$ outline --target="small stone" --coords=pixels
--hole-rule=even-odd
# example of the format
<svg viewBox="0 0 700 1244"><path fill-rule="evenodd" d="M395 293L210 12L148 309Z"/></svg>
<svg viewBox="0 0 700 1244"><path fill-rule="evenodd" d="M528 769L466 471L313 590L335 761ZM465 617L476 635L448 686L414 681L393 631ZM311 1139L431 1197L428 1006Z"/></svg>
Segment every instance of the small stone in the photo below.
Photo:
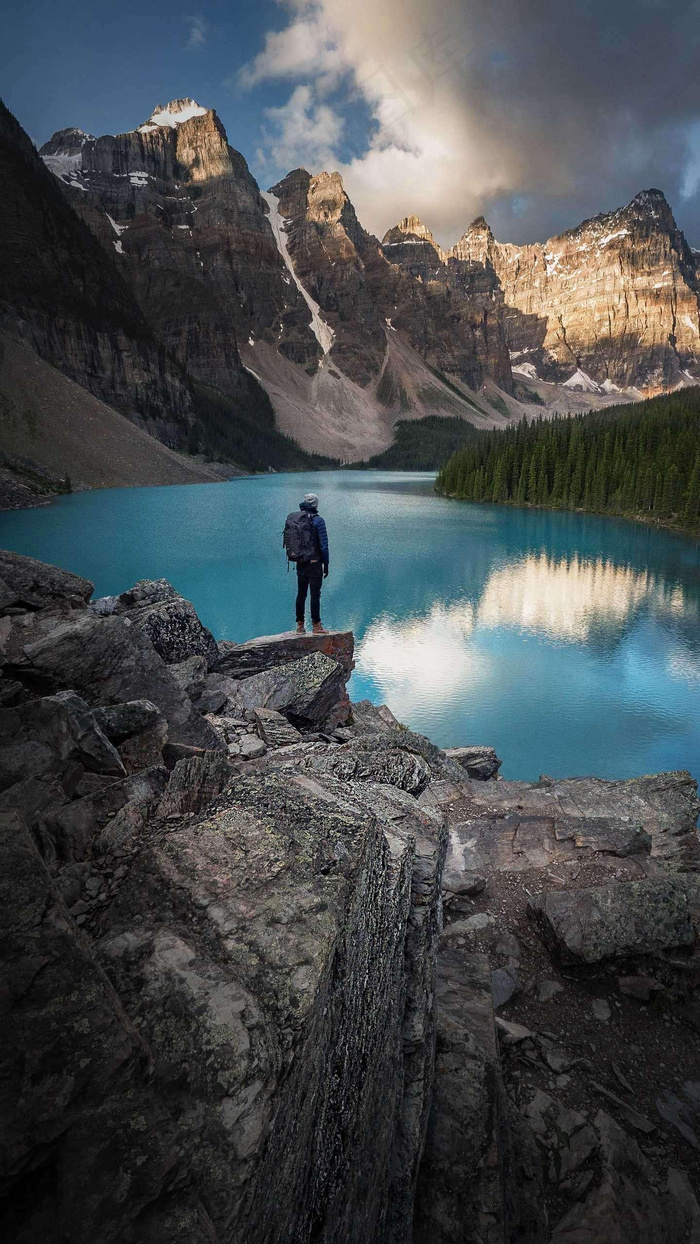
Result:
<svg viewBox="0 0 700 1244"><path fill-rule="evenodd" d="M494 1020L496 1028L500 1035L504 1045L509 1045L518 1044L527 1040L532 1037L532 1032L522 1025L509 1021L507 1021L497 1015Z"/></svg>
<svg viewBox="0 0 700 1244"><path fill-rule="evenodd" d="M543 1003L551 1001L558 993L562 992L564 988L558 981L548 979L541 982L538 994L538 1002Z"/></svg>
<svg viewBox="0 0 700 1244"><path fill-rule="evenodd" d="M663 990L663 985L653 978L641 975L636 976L621 976L617 978L618 988L622 994L645 1002L649 1001L653 993Z"/></svg>
<svg viewBox="0 0 700 1244"><path fill-rule="evenodd" d="M516 937L507 931L500 935L494 947L494 953L509 958L514 958L519 959L521 955L520 945Z"/></svg>
<svg viewBox="0 0 700 1244"><path fill-rule="evenodd" d="M227 752L229 756L234 757L240 755L241 751L240 743L236 742L230 742L227 747Z"/></svg>
<svg viewBox="0 0 700 1244"><path fill-rule="evenodd" d="M608 1022L611 1017L611 1010L607 1000L600 998L595 998L592 1003L592 1007L595 1018L602 1022Z"/></svg>
<svg viewBox="0 0 700 1244"><path fill-rule="evenodd" d="M509 968L500 968L491 972L491 991L494 1010L499 1008L507 1002L522 989L522 984L516 972Z"/></svg>
<svg viewBox="0 0 700 1244"><path fill-rule="evenodd" d="M242 736L240 744L240 753L243 759L250 760L258 758L266 754L267 749L263 741L259 739L256 735L251 734Z"/></svg>

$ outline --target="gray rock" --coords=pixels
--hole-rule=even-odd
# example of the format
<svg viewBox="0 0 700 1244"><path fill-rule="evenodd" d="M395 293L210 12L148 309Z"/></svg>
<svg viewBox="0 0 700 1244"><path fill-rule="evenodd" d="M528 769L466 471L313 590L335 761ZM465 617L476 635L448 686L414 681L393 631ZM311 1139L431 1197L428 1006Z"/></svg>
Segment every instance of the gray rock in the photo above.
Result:
<svg viewBox="0 0 700 1244"><path fill-rule="evenodd" d="M201 756L182 759L175 766L171 774L167 788L160 802L157 813L159 818L190 813L199 813L216 799L235 775L235 770L226 756L219 752L204 752Z"/></svg>
<svg viewBox="0 0 700 1244"><path fill-rule="evenodd" d="M4 1162L12 1173L11 1187L19 1213L4 1199L2 1216L7 1238L19 1241L100 1240L113 1244L131 1233L130 1224L148 1213L155 1200L163 1199L156 1217L174 1209L168 1188L179 1159L174 1125L166 1107L149 1085L148 1057L142 1043L95 958L87 938L77 929L18 816L0 815L0 934L3 1016L0 1040L4 1073L0 1085L0 1113L3 1119ZM55 1164L51 1179L35 1178L48 1150ZM131 1189L126 1201L113 1192L119 1187ZM171 1238L161 1218L160 1239ZM115 1213L122 1219L122 1228L113 1222Z"/></svg>
<svg viewBox="0 0 700 1244"><path fill-rule="evenodd" d="M76 800L56 809L51 809L44 815L40 828L41 851L46 860L83 861L90 852L94 839L112 817L129 802L153 798L162 794L168 779L168 772L163 766L151 769L113 782L103 790Z"/></svg>
<svg viewBox="0 0 700 1244"><path fill-rule="evenodd" d="M469 1239L476 1224L488 1224L489 1236L474 1232L473 1238L500 1240L506 1239L504 1172L499 1153L500 1138L505 1127L505 1099L500 1074L489 983L490 974L487 957L451 947L440 951L438 959L437 998L438 1018L434 1093L425 1147L419 1174L412 1240L417 1244L446 1244Z"/></svg>
<svg viewBox="0 0 700 1244"><path fill-rule="evenodd" d="M654 994L662 991L664 986L652 977L640 976L621 976L617 978L618 988L622 994L645 1002L649 1001Z"/></svg>
<svg viewBox="0 0 700 1244"><path fill-rule="evenodd" d="M353 726L362 733L384 733L385 731L399 728L400 724L387 705L375 705L369 700L358 701L351 704Z"/></svg>
<svg viewBox="0 0 700 1244"><path fill-rule="evenodd" d="M298 660L242 680L234 684L229 703L239 713L262 707L281 711L296 727L313 729L323 727L346 700L344 670L340 664L321 653L313 653Z"/></svg>
<svg viewBox="0 0 700 1244"><path fill-rule="evenodd" d="M180 662L169 664L170 671L175 680L188 697L196 702L205 690L205 681L207 674L207 659L203 656L193 655Z"/></svg>
<svg viewBox="0 0 700 1244"><path fill-rule="evenodd" d="M0 614L7 608L20 606L33 610L41 609L61 599L72 598L84 605L92 594L94 585L87 580L55 566L15 553L0 549Z"/></svg>
<svg viewBox="0 0 700 1244"><path fill-rule="evenodd" d="M300 635L295 632L288 632L277 635L258 637L241 644L221 640L218 645L218 661L211 660L211 666L235 679L245 678L296 660L313 653L322 653L341 664L347 677L354 667L354 634L350 631L329 631L319 635L311 633Z"/></svg>
<svg viewBox="0 0 700 1244"><path fill-rule="evenodd" d="M700 1152L700 1082L685 1081L682 1086L682 1096L665 1089L656 1099L656 1108L661 1117L673 1126L683 1138L696 1152Z"/></svg>
<svg viewBox="0 0 700 1244"><path fill-rule="evenodd" d="M491 990L494 1009L498 1009L518 993L522 991L522 983L518 974L514 969L506 967L497 969L491 972Z"/></svg>
<svg viewBox="0 0 700 1244"><path fill-rule="evenodd" d="M0 710L0 752L0 789L6 789L20 781L52 775L64 775L70 764L78 764L89 770L117 777L124 775L125 770L117 751L101 731L86 703L73 692L62 692L55 695L28 701L12 709Z"/></svg>
<svg viewBox="0 0 700 1244"><path fill-rule="evenodd" d="M527 912L550 949L562 963L590 963L634 953L642 954L668 948L693 945L695 938L685 891L680 881L671 878L620 883L572 891L550 891L530 899Z"/></svg>
<svg viewBox="0 0 700 1244"><path fill-rule="evenodd" d="M293 1208L293 1233L307 1240L321 1215L327 1237L377 1240L387 1209L391 1154L406 1081L404 1054L405 943L411 902L412 843L388 843L378 822L345 791L337 796L307 779L271 772L235 778L208 817L163 835L136 856L114 899L100 915L99 953L132 1020L152 1052L156 1090L177 1103L178 1146L189 1185L208 1208L216 1235L248 1240L284 1239Z"/></svg>
<svg viewBox="0 0 700 1244"><path fill-rule="evenodd" d="M507 931L500 933L494 945L493 949L494 953L500 956L510 958L519 959L521 955L521 950L519 942L515 935Z"/></svg>
<svg viewBox="0 0 700 1244"><path fill-rule="evenodd" d="M282 714L270 709L256 708L254 712L258 731L263 742L270 747L282 747L301 741L302 736L298 730L288 722Z"/></svg>
<svg viewBox="0 0 700 1244"><path fill-rule="evenodd" d="M637 1131L645 1135L650 1135L656 1131L656 1127L643 1115L614 1093L595 1081L591 1080L591 1087L598 1093L616 1105L618 1111L626 1121Z"/></svg>
<svg viewBox="0 0 700 1244"><path fill-rule="evenodd" d="M239 745L241 758L245 760L250 760L259 758L266 754L267 749L265 743L259 738L251 734L241 736Z"/></svg>
<svg viewBox="0 0 700 1244"><path fill-rule="evenodd" d="M118 745L130 738L158 724L163 718L161 710L149 700L139 699L131 701L98 707L93 710L95 719L108 739Z"/></svg>
<svg viewBox="0 0 700 1244"><path fill-rule="evenodd" d="M495 777L502 763L496 754L495 749L483 746L473 746L445 749L445 754L466 770L468 777L477 780L484 781Z"/></svg>
<svg viewBox="0 0 700 1244"><path fill-rule="evenodd" d="M428 761L408 748L392 745L392 740L381 738L370 740L359 738L349 743L312 752L302 761L303 767L315 772L330 774L347 781L351 780L384 783L397 787L417 796L428 786L433 774Z"/></svg>
<svg viewBox="0 0 700 1244"><path fill-rule="evenodd" d="M538 993L538 1002L545 1003L551 1001L557 994L563 991L564 987L557 980L545 980L541 982Z"/></svg>
<svg viewBox="0 0 700 1244"><path fill-rule="evenodd" d="M210 631L202 625L192 604L183 598L178 598L142 605L127 614L133 625L147 635L155 649L167 664L178 664L190 657L197 656L203 657L207 662L215 662L219 656L216 642Z"/></svg>
<svg viewBox="0 0 700 1244"><path fill-rule="evenodd" d="M609 1004L606 999L600 998L595 998L592 1002L592 1010L595 1018L602 1022L608 1022L611 1018L611 1010Z"/></svg>
<svg viewBox="0 0 700 1244"><path fill-rule="evenodd" d="M497 1016L495 1019L495 1026L504 1045L515 1045L529 1039L533 1036L532 1032L523 1025L503 1019Z"/></svg>
<svg viewBox="0 0 700 1244"><path fill-rule="evenodd" d="M32 674L57 688L68 687L75 689L92 706L103 706L146 698L160 709L168 723L171 740L199 746L218 747L219 742L208 724L194 708L147 637L122 616L102 618L84 614L76 622L63 622L42 639L25 647L25 654Z"/></svg>

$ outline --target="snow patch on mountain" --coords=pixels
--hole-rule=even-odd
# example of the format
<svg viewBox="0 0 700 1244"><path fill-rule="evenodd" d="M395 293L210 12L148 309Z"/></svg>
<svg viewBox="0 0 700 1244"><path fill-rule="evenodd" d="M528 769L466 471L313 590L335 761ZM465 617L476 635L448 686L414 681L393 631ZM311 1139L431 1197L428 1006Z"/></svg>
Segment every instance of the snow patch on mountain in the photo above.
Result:
<svg viewBox="0 0 700 1244"><path fill-rule="evenodd" d="M165 105L157 105L150 117L142 126L138 127L139 132L144 133L150 132L154 129L161 126L173 128L194 117L205 115L208 110L189 98L173 100Z"/></svg>
<svg viewBox="0 0 700 1244"><path fill-rule="evenodd" d="M525 362L511 366L514 374L518 374L527 377L528 379L535 380L539 379L535 366L529 362Z"/></svg>
<svg viewBox="0 0 700 1244"><path fill-rule="evenodd" d="M574 374L563 383L563 387L580 390L587 392L597 393L601 392L601 388L589 375L579 368Z"/></svg>
<svg viewBox="0 0 700 1244"><path fill-rule="evenodd" d="M320 307L305 289L295 270L287 248L286 219L279 213L279 199L269 191L260 193L269 207L269 219L279 252L296 286L309 307L312 317L311 327L325 356L331 349L335 334L322 316Z"/></svg>

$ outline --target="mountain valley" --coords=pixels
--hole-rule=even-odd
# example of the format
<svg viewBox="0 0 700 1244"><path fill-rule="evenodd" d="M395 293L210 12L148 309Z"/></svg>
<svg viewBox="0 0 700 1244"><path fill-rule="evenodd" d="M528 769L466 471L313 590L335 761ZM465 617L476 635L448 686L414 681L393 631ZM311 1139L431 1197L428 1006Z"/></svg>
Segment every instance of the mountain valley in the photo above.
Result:
<svg viewBox="0 0 700 1244"><path fill-rule="evenodd" d="M700 376L699 256L689 248L661 191L643 191L626 208L595 218L549 242L520 247L497 242L482 217L448 250L416 216L408 215L379 240L363 229L338 173L295 170L261 193L242 155L231 147L217 112L183 98L158 108L130 133L93 137L76 128L61 129L37 152L6 109L0 117L0 141L8 241L0 260L0 322L8 350L18 343L156 441L196 462L201 478L221 477L217 461L240 471L368 461L393 445L396 422L455 416L478 429L502 428L520 419L596 409L696 383ZM105 476L84 464L73 486L95 486ZM37 462L52 471L60 465L48 441L37 453Z"/></svg>

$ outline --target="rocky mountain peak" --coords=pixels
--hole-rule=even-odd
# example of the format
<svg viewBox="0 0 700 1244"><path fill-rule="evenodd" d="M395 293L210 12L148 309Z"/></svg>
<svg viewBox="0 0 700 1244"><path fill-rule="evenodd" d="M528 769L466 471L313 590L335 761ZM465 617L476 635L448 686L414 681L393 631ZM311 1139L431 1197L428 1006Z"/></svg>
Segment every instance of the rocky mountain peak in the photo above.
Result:
<svg viewBox="0 0 700 1244"><path fill-rule="evenodd" d="M446 259L456 259L468 262L474 262L485 263L490 257L491 250L495 240L490 227L482 215L475 219L455 245L446 252Z"/></svg>
<svg viewBox="0 0 700 1244"><path fill-rule="evenodd" d="M173 129L194 117L204 116L210 110L203 107L190 97L174 100L164 105L158 104L147 121L138 128L139 132L148 132L153 129L163 126Z"/></svg>
<svg viewBox="0 0 700 1244"><path fill-rule="evenodd" d="M68 127L55 132L49 140L40 147L39 153L42 157L49 156L72 155L80 153L87 141L94 141L94 136L76 127Z"/></svg>
<svg viewBox="0 0 700 1244"><path fill-rule="evenodd" d="M412 214L405 217L386 233L382 241L383 248L411 242L420 244L429 243L439 255L440 259L444 261L444 252L429 229L423 223L417 215Z"/></svg>

